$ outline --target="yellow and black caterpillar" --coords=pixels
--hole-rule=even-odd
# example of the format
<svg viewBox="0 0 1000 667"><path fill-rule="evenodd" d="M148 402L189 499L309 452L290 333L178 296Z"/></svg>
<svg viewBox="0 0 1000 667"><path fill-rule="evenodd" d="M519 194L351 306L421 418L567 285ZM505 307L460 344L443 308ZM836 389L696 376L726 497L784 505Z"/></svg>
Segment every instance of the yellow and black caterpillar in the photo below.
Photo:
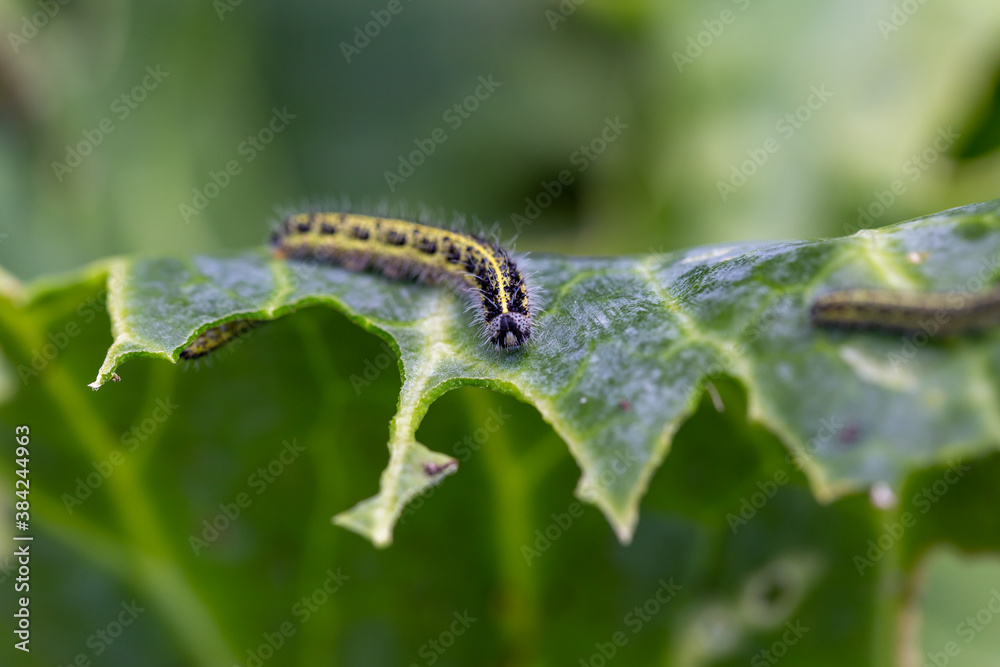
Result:
<svg viewBox="0 0 1000 667"><path fill-rule="evenodd" d="M355 271L374 269L393 279L414 278L433 284L448 279L475 296L485 339L499 350L514 350L524 345L532 336L532 321L528 288L521 272L512 256L500 246L477 236L408 221L350 213L310 212L292 214L285 217L271 236L270 245L276 257L294 259L308 259L336 264ZM192 359L204 355L236 337L235 322L206 331L181 352L181 358Z"/></svg>
<svg viewBox="0 0 1000 667"><path fill-rule="evenodd" d="M813 303L809 314L814 325L829 327L869 329L908 333L923 330L944 336L956 335L985 329L1000 325L1000 287L980 292L926 293L876 289L851 289L834 291L820 296Z"/></svg>
<svg viewBox="0 0 1000 667"><path fill-rule="evenodd" d="M255 328L264 322L256 320L238 320L228 322L208 330L204 332L180 352L180 359L191 360L196 359L206 355L218 348L238 338L245 338Z"/></svg>
<svg viewBox="0 0 1000 667"><path fill-rule="evenodd" d="M485 338L501 351L520 348L531 336L531 316L528 291L524 278L510 254L499 246L477 236L407 221L347 213L298 213L286 217L271 237L271 245L278 257L305 258L338 264L352 270L376 269L391 278L413 277L430 283L449 278L468 289L477 296Z"/></svg>

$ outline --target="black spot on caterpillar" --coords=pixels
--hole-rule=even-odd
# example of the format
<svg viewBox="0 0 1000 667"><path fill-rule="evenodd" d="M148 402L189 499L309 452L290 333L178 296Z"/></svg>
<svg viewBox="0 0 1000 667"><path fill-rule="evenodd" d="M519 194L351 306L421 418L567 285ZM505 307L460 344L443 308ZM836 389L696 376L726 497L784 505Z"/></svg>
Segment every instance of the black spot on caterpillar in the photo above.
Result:
<svg viewBox="0 0 1000 667"><path fill-rule="evenodd" d="M527 284L511 255L498 245L477 236L408 221L347 213L298 213L286 217L272 236L271 243L275 256L296 259L310 259L337 264L351 270L376 269L391 278L411 277L431 283L448 278L477 297L485 338L499 350L518 349L530 339L532 321Z"/></svg>
<svg viewBox="0 0 1000 667"><path fill-rule="evenodd" d="M390 278L414 277L432 284L447 277L476 296L485 338L499 350L518 349L530 339L532 318L527 285L514 260L506 250L477 236L407 221L344 213L301 213L287 216L273 233L270 242L275 255L282 258L309 259L337 264L352 270L377 269ZM181 351L180 358L187 360L202 357L236 338L242 337L263 322L251 320L229 322L204 332Z"/></svg>
<svg viewBox="0 0 1000 667"><path fill-rule="evenodd" d="M949 336L978 331L1000 325L1000 287L983 292L925 293L875 289L852 289L836 291L819 296L812 305L809 316L815 326L868 329L909 333L923 330L936 335Z"/></svg>

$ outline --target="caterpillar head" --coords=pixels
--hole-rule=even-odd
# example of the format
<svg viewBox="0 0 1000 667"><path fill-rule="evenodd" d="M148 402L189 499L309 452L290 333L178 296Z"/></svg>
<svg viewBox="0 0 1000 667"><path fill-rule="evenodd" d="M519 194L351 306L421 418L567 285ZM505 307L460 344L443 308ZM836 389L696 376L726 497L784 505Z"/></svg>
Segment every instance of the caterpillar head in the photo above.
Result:
<svg viewBox="0 0 1000 667"><path fill-rule="evenodd" d="M531 326L529 317L520 313L506 312L497 316L486 324L486 331L489 341L500 350L509 350L518 348L528 341L531 335Z"/></svg>

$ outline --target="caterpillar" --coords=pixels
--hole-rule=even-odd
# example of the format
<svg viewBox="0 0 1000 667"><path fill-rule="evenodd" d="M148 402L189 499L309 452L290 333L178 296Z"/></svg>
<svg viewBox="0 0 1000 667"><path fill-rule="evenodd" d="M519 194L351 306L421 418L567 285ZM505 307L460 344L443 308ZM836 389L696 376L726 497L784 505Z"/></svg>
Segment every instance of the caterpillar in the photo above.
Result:
<svg viewBox="0 0 1000 667"><path fill-rule="evenodd" d="M983 330L1000 324L1000 287L981 292L925 293L875 289L851 289L835 291L819 296L813 303L810 310L811 321L815 326L846 328L872 329L905 333L932 329L936 335L949 336Z"/></svg>
<svg viewBox="0 0 1000 667"><path fill-rule="evenodd" d="M529 290L521 271L510 254L500 246L477 236L413 222L358 214L313 212L292 214L285 217L271 235L270 243L274 257L291 259L308 259L336 264L355 271L374 269L393 279L414 278L433 284L447 279L475 297L485 339L497 349L503 351L515 350L525 345L532 336L532 312L529 302ZM179 353L182 359L196 359L225 344L261 322L247 321L226 323L203 333Z"/></svg>
<svg viewBox="0 0 1000 667"><path fill-rule="evenodd" d="M264 322L256 320L238 320L225 323L204 332L181 351L180 358L187 360L197 359L228 343L237 338L245 338L250 331Z"/></svg>
<svg viewBox="0 0 1000 667"><path fill-rule="evenodd" d="M510 254L500 246L477 236L408 221L356 214L312 212L287 215L271 236L271 245L276 256L330 262L355 271L374 269L393 279L414 277L432 284L447 278L477 297L484 337L498 350L512 350L522 347L532 336L532 321L528 289L523 276Z"/></svg>

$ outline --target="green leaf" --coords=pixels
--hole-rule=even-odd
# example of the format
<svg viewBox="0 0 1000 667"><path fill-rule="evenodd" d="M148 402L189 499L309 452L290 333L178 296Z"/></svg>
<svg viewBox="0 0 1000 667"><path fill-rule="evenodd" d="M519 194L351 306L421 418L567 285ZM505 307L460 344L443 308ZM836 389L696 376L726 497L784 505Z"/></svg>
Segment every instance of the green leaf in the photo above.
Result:
<svg viewBox="0 0 1000 667"><path fill-rule="evenodd" d="M270 320L310 305L326 304L387 339L399 356L403 384L389 440L390 457L377 495L336 516L335 521L382 545L390 544L393 526L407 502L455 471L458 462L417 442L415 433L431 402L454 387L474 384L507 393L535 406L566 443L582 470L576 495L600 507L623 542L631 540L641 498L676 433L714 377L731 376L747 387L749 417L778 434L822 501L881 481L897 489L912 469L994 448L1000 439L997 373L1000 368L1000 339L993 333L956 340L934 340L932 336L818 330L809 323L809 306L816 294L838 288L869 287L930 291L979 290L997 278L1000 250L1000 202L990 202L840 239L806 242L740 244L637 257L597 258L534 255L528 267L532 282L542 290L533 343L523 351L504 355L482 345L461 300L447 290L389 280L334 267L270 259L263 250L223 257L124 259L110 263L108 300L115 340L92 388L101 387L127 357L154 356L176 361L181 350L199 334L224 322L243 319Z"/></svg>

